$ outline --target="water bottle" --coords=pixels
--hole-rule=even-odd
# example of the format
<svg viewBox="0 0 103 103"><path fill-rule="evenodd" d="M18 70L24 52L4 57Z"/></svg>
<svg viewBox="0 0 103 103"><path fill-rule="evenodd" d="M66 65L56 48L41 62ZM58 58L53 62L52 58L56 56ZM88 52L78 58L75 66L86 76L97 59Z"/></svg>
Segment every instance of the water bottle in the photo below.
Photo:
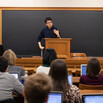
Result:
<svg viewBox="0 0 103 103"><path fill-rule="evenodd" d="M26 79L28 76L28 71L25 71L25 75L24 75Z"/></svg>
<svg viewBox="0 0 103 103"><path fill-rule="evenodd" d="M24 84L25 80L28 76L28 71L25 71L25 75L23 76L21 76L21 83Z"/></svg>

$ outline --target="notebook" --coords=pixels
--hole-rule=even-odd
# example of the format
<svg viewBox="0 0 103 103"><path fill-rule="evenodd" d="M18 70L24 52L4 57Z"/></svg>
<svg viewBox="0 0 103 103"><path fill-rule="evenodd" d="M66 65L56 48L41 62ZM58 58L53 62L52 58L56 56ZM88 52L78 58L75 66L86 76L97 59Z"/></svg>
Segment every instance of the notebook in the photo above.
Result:
<svg viewBox="0 0 103 103"><path fill-rule="evenodd" d="M63 93L58 91L54 92L56 91L53 91L49 93L49 95L48 102L46 103L62 103L62 99Z"/></svg>
<svg viewBox="0 0 103 103"><path fill-rule="evenodd" d="M81 75L86 75L87 64L81 64Z"/></svg>
<svg viewBox="0 0 103 103"><path fill-rule="evenodd" d="M103 94L92 94L88 95L82 95L82 99L83 103L103 103Z"/></svg>

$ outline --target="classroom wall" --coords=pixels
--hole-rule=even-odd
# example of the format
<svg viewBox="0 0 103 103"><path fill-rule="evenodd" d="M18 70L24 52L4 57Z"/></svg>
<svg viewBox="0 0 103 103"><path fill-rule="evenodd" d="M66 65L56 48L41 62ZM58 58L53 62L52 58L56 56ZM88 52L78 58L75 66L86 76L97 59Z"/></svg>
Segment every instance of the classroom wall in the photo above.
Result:
<svg viewBox="0 0 103 103"><path fill-rule="evenodd" d="M0 7L103 7L103 0L0 0Z"/></svg>

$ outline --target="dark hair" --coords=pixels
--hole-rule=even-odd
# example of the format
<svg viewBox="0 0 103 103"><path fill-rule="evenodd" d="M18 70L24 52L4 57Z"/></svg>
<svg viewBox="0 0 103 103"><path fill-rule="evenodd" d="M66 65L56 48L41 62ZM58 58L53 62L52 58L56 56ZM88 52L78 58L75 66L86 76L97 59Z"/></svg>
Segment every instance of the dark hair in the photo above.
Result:
<svg viewBox="0 0 103 103"><path fill-rule="evenodd" d="M50 75L53 81L53 91L62 91L64 95L63 97L63 101L66 102L67 101L66 98L66 92L67 88L69 88L70 87L68 81L68 73L66 64L63 60L59 59L54 60L52 63L51 63L49 75Z"/></svg>
<svg viewBox="0 0 103 103"><path fill-rule="evenodd" d="M49 48L44 51L43 60L43 65L47 65L50 66L51 62L56 59L57 59L57 56L55 50L53 48Z"/></svg>
<svg viewBox="0 0 103 103"><path fill-rule="evenodd" d="M100 64L98 60L99 59L93 58L89 60L87 64L87 69L86 73L90 78L94 78L99 76L98 75L101 69Z"/></svg>
<svg viewBox="0 0 103 103"><path fill-rule="evenodd" d="M4 48L3 45L0 45L0 56L2 56L4 52Z"/></svg>
<svg viewBox="0 0 103 103"><path fill-rule="evenodd" d="M5 58L0 56L0 72L5 72L8 66L8 62Z"/></svg>
<svg viewBox="0 0 103 103"><path fill-rule="evenodd" d="M49 17L46 17L44 21L46 24L47 22L47 21L51 20L51 21L53 20Z"/></svg>

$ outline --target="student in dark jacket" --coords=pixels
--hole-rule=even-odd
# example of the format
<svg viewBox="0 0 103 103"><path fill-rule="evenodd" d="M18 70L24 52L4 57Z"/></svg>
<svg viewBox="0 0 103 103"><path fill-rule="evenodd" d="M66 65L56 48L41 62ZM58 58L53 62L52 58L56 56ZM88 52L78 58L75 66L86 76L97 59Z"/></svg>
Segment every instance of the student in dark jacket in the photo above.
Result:
<svg viewBox="0 0 103 103"><path fill-rule="evenodd" d="M103 75L99 72L101 72L101 67L99 62L98 59L94 58L93 58L89 60L87 64L87 66L86 75L81 76L80 79L80 83L88 85L103 85Z"/></svg>

